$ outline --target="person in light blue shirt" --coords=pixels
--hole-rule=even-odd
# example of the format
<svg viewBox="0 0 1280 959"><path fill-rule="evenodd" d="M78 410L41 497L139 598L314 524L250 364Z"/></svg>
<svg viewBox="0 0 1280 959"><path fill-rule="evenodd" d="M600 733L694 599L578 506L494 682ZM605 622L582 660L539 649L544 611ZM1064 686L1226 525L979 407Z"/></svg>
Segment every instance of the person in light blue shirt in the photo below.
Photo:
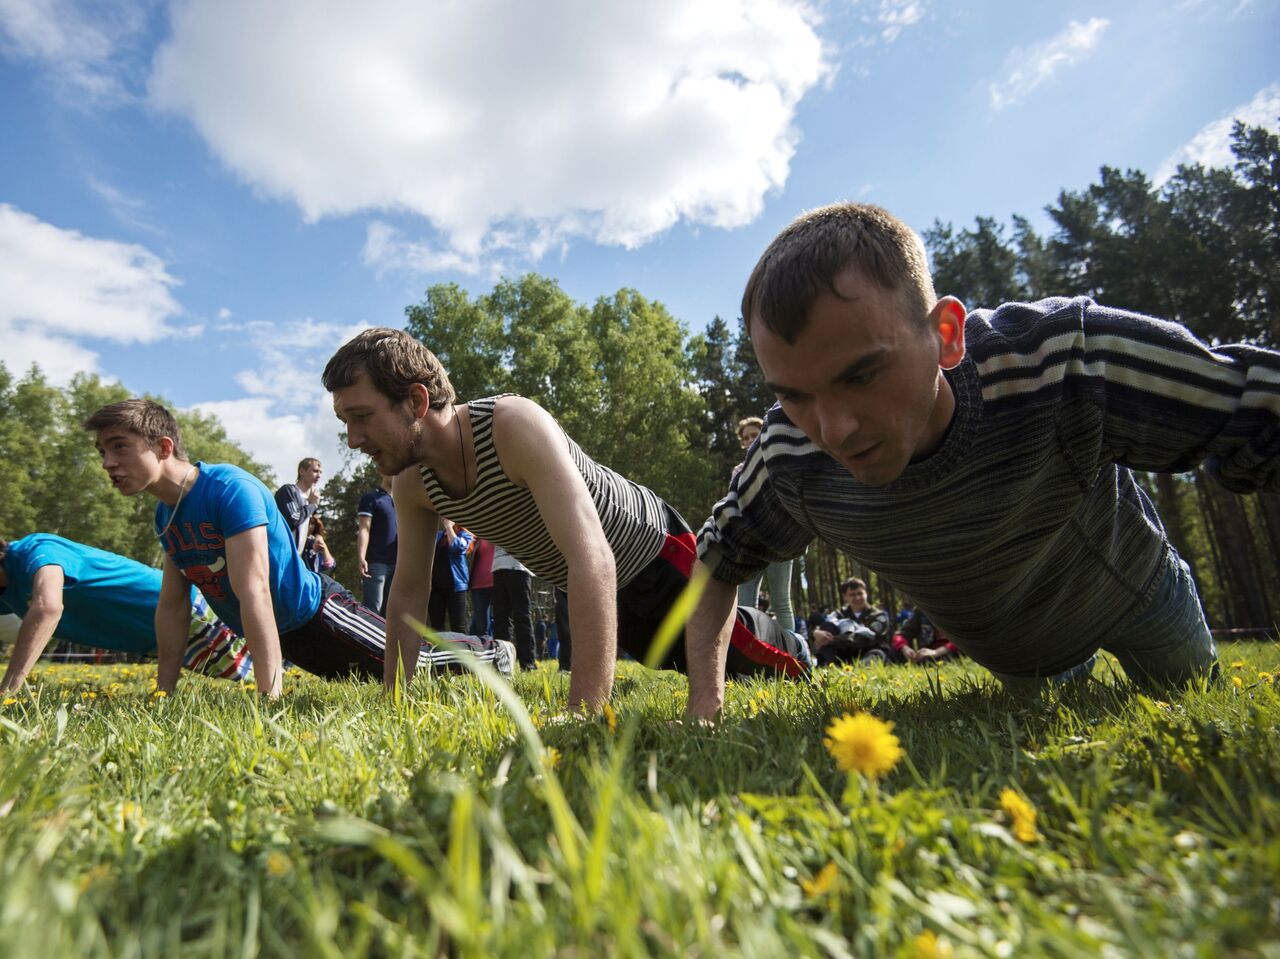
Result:
<svg viewBox="0 0 1280 959"><path fill-rule="evenodd" d="M22 621L0 692L17 690L54 636L89 647L141 654L156 653L155 614L162 579L160 571L130 559L51 534L35 533L10 542L0 539L0 611L16 614ZM200 594L189 586L187 594L191 618L181 665L204 674L233 679L246 679L251 675L252 662L243 639L217 617Z"/></svg>

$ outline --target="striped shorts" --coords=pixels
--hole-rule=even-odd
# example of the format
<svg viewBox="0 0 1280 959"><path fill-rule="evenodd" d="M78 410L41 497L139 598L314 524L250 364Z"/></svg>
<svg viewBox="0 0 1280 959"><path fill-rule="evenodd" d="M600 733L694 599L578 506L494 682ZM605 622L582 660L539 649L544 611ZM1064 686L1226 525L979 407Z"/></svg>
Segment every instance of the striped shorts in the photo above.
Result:
<svg viewBox="0 0 1280 959"><path fill-rule="evenodd" d="M200 674L224 679L247 680L252 677L252 663L245 640L217 618L203 596L197 592L192 604L190 630L183 662L184 667Z"/></svg>
<svg viewBox="0 0 1280 959"><path fill-rule="evenodd" d="M324 594L319 610L307 623L280 636L282 652L293 664L316 675L329 678L352 676L382 679L386 647L386 624L384 619L359 603L353 594L340 584L322 574ZM448 645L437 647L424 642L418 660L419 668L460 670L458 650L466 651L506 675L512 675L512 660L507 646L491 638L442 633Z"/></svg>

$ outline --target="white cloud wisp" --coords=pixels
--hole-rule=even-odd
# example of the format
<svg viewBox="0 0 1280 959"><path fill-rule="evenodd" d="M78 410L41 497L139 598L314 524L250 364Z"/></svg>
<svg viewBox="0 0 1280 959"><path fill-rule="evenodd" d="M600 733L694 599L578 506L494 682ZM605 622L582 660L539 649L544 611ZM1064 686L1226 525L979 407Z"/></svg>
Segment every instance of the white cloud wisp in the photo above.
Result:
<svg viewBox="0 0 1280 959"><path fill-rule="evenodd" d="M1261 126L1275 130L1280 119L1280 84L1271 84L1261 90L1246 104L1236 107L1223 116L1206 125L1160 164L1153 179L1157 186L1164 184L1175 173L1178 166L1200 164L1206 167L1230 167L1235 162L1231 149L1231 134L1235 121L1239 120L1249 126Z"/></svg>
<svg viewBox="0 0 1280 959"><path fill-rule="evenodd" d="M1031 92L1050 80L1061 70L1081 62L1093 52L1110 23L1108 19L1095 17L1084 23L1073 21L1062 31L1049 39L1026 48L1013 50L1007 59L1007 73L1002 81L989 85L990 101L993 110L1000 111L1022 102Z"/></svg>

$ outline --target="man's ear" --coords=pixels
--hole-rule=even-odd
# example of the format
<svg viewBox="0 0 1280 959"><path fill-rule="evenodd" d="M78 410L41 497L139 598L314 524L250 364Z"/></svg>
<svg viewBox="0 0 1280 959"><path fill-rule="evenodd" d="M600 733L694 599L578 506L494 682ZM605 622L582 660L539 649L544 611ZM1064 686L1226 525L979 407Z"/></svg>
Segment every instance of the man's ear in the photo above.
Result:
<svg viewBox="0 0 1280 959"><path fill-rule="evenodd" d="M946 296L939 299L929 314L930 327L939 335L939 367L943 369L953 369L963 360L965 353L964 326L967 312L962 302L951 296Z"/></svg>
<svg viewBox="0 0 1280 959"><path fill-rule="evenodd" d="M418 383L410 384L409 399L412 414L419 419L425 417L430 406L430 395L425 385Z"/></svg>
<svg viewBox="0 0 1280 959"><path fill-rule="evenodd" d="M159 460L165 460L173 455L175 444L173 438L166 436L162 436L155 445L155 451Z"/></svg>

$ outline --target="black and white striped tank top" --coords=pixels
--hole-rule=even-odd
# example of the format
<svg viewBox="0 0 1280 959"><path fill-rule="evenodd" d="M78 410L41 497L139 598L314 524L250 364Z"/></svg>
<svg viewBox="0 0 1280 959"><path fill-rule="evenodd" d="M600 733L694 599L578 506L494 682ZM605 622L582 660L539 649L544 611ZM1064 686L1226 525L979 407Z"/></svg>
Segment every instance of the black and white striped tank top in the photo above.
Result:
<svg viewBox="0 0 1280 959"><path fill-rule="evenodd" d="M500 545L542 579L567 589L567 564L542 520L529 489L513 484L503 470L492 442L493 407L501 395L472 401L468 405L476 458L476 482L473 491L458 500L446 494L429 466L419 467L427 495L435 511L479 536ZM590 459L572 439L565 434L569 452L590 493L615 560L618 588L622 587L655 558L664 543L667 531L666 506L656 494Z"/></svg>

